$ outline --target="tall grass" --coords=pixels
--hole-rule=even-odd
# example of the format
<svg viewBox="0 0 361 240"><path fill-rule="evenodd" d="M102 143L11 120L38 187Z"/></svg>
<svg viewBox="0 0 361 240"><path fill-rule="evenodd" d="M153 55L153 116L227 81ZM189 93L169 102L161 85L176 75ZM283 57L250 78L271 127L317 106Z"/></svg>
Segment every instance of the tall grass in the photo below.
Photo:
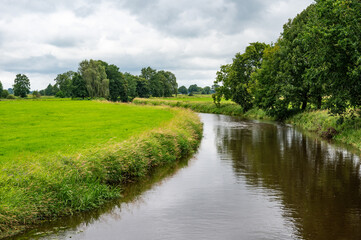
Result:
<svg viewBox="0 0 361 240"><path fill-rule="evenodd" d="M174 117L160 128L149 130L120 142L109 142L109 144L100 145L90 150L83 150L77 153L66 154L62 153L56 153L44 155L44 159L21 159L17 161L6 161L0 165L0 238L13 235L37 223L62 216L72 214L78 211L86 211L100 206L107 200L121 196L121 185L135 181L146 175L155 167L176 161L189 155L198 147L202 134L202 125L197 115L188 110L180 109L165 110L172 111Z"/></svg>
<svg viewBox="0 0 361 240"><path fill-rule="evenodd" d="M340 121L338 116L333 116L327 113L327 111L311 111L298 114L285 121L294 125L302 128L309 131L315 132L319 135L322 135L332 129L336 130L335 134L333 137L334 140L349 144L361 150L361 118L358 116L354 118L348 118L343 121Z"/></svg>

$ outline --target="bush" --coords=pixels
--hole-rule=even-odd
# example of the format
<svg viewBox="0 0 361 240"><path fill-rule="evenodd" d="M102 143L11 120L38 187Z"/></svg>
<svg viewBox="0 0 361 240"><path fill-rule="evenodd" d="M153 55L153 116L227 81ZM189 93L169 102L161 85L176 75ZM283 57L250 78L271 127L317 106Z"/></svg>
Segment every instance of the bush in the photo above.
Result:
<svg viewBox="0 0 361 240"><path fill-rule="evenodd" d="M7 99L16 99L16 97L14 95L10 94L7 96Z"/></svg>
<svg viewBox="0 0 361 240"><path fill-rule="evenodd" d="M6 98L10 95L9 94L8 90L3 90L1 93L0 98L3 97L1 98Z"/></svg>

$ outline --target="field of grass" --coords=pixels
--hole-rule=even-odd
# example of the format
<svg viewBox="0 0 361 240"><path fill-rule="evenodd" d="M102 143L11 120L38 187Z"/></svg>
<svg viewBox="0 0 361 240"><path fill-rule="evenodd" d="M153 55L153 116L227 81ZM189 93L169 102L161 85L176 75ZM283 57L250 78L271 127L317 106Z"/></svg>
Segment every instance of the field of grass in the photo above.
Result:
<svg viewBox="0 0 361 240"><path fill-rule="evenodd" d="M130 105L126 105L106 104L101 102L91 101L10 101L0 102L0 110L1 114L0 121L0 162L17 160L31 158L34 153L37 157L41 154L50 154L65 151L69 153L83 149L90 148L108 142L118 142L128 138L131 136L152 128L160 126L164 122L168 121L175 115L169 110L163 110L151 108L143 108Z"/></svg>
<svg viewBox="0 0 361 240"><path fill-rule="evenodd" d="M89 210L99 206L109 199L120 197L122 184L135 181L146 175L155 167L170 163L189 155L198 147L202 134L202 125L197 115L188 110L163 107L140 106L92 101L0 101L1 122L0 137L1 146L0 175L0 238L13 235L35 224L79 211Z"/></svg>

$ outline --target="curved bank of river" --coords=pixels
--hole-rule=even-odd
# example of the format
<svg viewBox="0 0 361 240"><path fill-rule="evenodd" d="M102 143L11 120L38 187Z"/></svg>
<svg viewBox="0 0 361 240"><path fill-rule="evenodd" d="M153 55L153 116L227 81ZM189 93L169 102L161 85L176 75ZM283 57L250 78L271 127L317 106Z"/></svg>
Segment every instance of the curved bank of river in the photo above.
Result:
<svg viewBox="0 0 361 240"><path fill-rule="evenodd" d="M105 212L79 216L40 228L27 235L19 236L18 239L118 239L340 239L361 239L361 186L359 153L305 135L292 127L255 121L244 121L238 118L220 115L200 114L204 125L204 136L199 151L189 162L187 167L181 169L158 184L154 185L130 202L118 202L105 208ZM45 231L54 232L54 228L57 232L43 235Z"/></svg>

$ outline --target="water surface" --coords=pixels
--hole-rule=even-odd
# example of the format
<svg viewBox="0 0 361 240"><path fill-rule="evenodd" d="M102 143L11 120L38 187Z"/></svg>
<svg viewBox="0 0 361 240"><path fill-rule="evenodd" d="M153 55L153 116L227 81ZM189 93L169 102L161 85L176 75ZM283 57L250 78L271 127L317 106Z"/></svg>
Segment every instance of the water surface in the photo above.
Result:
<svg viewBox="0 0 361 240"><path fill-rule="evenodd" d="M204 125L204 136L198 153L188 162L182 162L175 167L159 170L148 181L127 188L124 200L114 202L95 212L64 219L38 228L17 239L85 239L89 240L110 239L231 239L361 239L361 194L359 152L350 151L346 149L306 135L289 126L253 121L245 121L238 118L220 115L200 114Z"/></svg>

